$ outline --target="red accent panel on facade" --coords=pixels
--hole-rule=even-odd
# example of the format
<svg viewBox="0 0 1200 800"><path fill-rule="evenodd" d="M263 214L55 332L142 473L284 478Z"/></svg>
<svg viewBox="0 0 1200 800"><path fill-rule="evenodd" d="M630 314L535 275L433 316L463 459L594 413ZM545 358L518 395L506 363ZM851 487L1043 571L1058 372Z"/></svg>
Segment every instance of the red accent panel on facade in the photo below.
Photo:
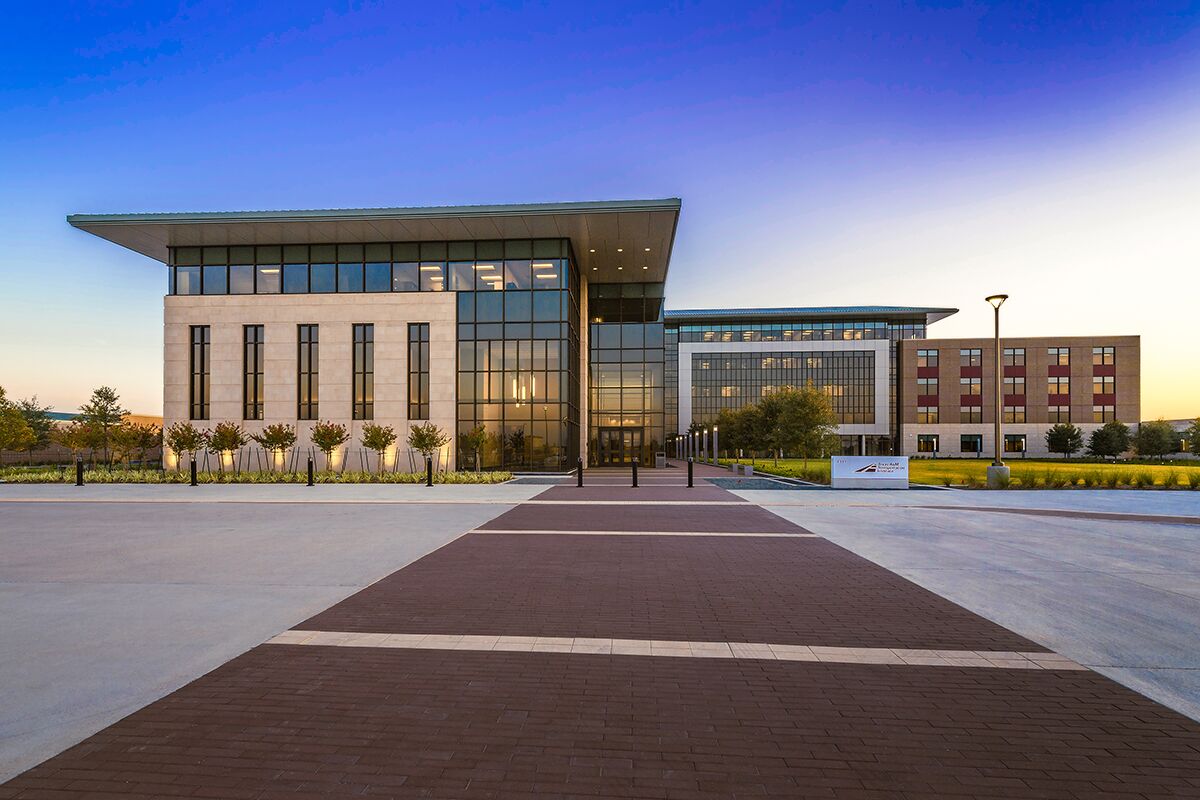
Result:
<svg viewBox="0 0 1200 800"><path fill-rule="evenodd" d="M931 406L935 407L938 406L939 400L939 395L918 395L917 400L917 405L926 407Z"/></svg>
<svg viewBox="0 0 1200 800"><path fill-rule="evenodd" d="M1116 398L1115 394L1093 394L1093 405L1116 405Z"/></svg>
<svg viewBox="0 0 1200 800"><path fill-rule="evenodd" d="M1024 377L1026 374L1026 367L1023 365L1015 365L1011 366L1003 366L1003 376Z"/></svg>
<svg viewBox="0 0 1200 800"><path fill-rule="evenodd" d="M960 406L982 406L983 404L981 395L960 395Z"/></svg>
<svg viewBox="0 0 1200 800"><path fill-rule="evenodd" d="M1005 394L1003 401L1003 405L1022 406L1026 405L1026 396L1023 394L1011 394L1013 395Z"/></svg>
<svg viewBox="0 0 1200 800"><path fill-rule="evenodd" d="M982 377L982 367L960 366L960 377Z"/></svg>
<svg viewBox="0 0 1200 800"><path fill-rule="evenodd" d="M1047 405L1050 407L1066 406L1070 405L1070 395L1059 394L1057 395L1048 395Z"/></svg>
<svg viewBox="0 0 1200 800"><path fill-rule="evenodd" d="M1093 365L1093 375L1098 376L1115 376L1116 372L1115 364L1111 365Z"/></svg>
<svg viewBox="0 0 1200 800"><path fill-rule="evenodd" d="M1047 374L1051 377L1070 377L1071 371L1071 367L1068 365L1056 365L1049 365Z"/></svg>
<svg viewBox="0 0 1200 800"><path fill-rule="evenodd" d="M939 368L935 366L933 367L917 367L917 378L939 378Z"/></svg>

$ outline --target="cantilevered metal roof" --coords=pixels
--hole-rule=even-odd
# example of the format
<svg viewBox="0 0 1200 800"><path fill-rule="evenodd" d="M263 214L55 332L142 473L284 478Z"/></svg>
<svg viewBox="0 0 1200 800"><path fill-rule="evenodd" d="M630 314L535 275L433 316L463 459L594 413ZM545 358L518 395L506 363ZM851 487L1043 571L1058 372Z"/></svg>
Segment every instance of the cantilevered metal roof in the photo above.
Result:
<svg viewBox="0 0 1200 800"><path fill-rule="evenodd" d="M313 210L72 215L66 219L73 226L165 263L169 247L196 246L480 240L537 238L570 238L580 269L589 280L603 282L665 281L681 207L680 198L663 199L527 204Z"/></svg>
<svg viewBox="0 0 1200 800"><path fill-rule="evenodd" d="M798 320L814 318L847 319L860 319L864 317L895 319L924 316L927 325L957 313L958 309L952 308L869 305L865 306L834 306L812 307L705 309L665 310L664 315L665 319L672 322L709 322L758 320L771 321Z"/></svg>

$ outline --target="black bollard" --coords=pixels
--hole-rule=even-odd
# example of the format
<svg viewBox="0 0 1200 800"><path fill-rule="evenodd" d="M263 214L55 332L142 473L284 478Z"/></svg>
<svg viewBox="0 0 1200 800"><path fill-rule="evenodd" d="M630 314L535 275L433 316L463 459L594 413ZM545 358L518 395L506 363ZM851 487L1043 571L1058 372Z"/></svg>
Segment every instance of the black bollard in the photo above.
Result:
<svg viewBox="0 0 1200 800"><path fill-rule="evenodd" d="M190 485L194 487L198 485L197 474L197 464L193 455L190 465Z"/></svg>
<svg viewBox="0 0 1200 800"><path fill-rule="evenodd" d="M426 457L426 487L433 487L433 466L431 457Z"/></svg>
<svg viewBox="0 0 1200 800"><path fill-rule="evenodd" d="M84 486L84 466L81 458L77 458L76 465L76 477L75 486Z"/></svg>
<svg viewBox="0 0 1200 800"><path fill-rule="evenodd" d="M583 473L584 467L582 458L579 458L577 466L577 487L582 488L584 485L584 477Z"/></svg>
<svg viewBox="0 0 1200 800"><path fill-rule="evenodd" d="M692 457L689 457L687 467L687 488L693 488L693 475L694 461Z"/></svg>
<svg viewBox="0 0 1200 800"><path fill-rule="evenodd" d="M634 459L632 462L632 488L638 488L638 460Z"/></svg>
<svg viewBox="0 0 1200 800"><path fill-rule="evenodd" d="M311 487L314 486L314 464L313 459L310 455L307 460L307 486Z"/></svg>

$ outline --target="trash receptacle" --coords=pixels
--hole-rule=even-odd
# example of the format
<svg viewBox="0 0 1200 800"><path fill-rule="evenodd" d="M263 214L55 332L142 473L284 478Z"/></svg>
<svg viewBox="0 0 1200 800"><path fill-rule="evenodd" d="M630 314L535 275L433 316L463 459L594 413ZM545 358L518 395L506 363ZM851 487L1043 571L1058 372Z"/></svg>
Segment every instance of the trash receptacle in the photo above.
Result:
<svg viewBox="0 0 1200 800"><path fill-rule="evenodd" d="M666 467L666 451L657 451L655 454L655 467L661 469Z"/></svg>

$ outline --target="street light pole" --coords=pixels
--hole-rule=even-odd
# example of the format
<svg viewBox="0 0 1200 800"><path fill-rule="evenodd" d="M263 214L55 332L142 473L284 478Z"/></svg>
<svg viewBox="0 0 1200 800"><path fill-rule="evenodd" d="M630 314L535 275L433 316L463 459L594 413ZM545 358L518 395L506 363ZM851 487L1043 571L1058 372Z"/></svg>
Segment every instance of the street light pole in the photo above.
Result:
<svg viewBox="0 0 1200 800"><path fill-rule="evenodd" d="M994 415L994 462L987 470L987 483L990 488L1001 488L1008 485L1010 474L1009 468L1004 465L1002 458L1002 383L1000 327L1000 308L1009 296L1005 294L998 294L987 297L986 301L994 308L994 390L995 394Z"/></svg>
<svg viewBox="0 0 1200 800"><path fill-rule="evenodd" d="M714 424L712 431L712 465L717 467L719 458L718 435L718 426Z"/></svg>

